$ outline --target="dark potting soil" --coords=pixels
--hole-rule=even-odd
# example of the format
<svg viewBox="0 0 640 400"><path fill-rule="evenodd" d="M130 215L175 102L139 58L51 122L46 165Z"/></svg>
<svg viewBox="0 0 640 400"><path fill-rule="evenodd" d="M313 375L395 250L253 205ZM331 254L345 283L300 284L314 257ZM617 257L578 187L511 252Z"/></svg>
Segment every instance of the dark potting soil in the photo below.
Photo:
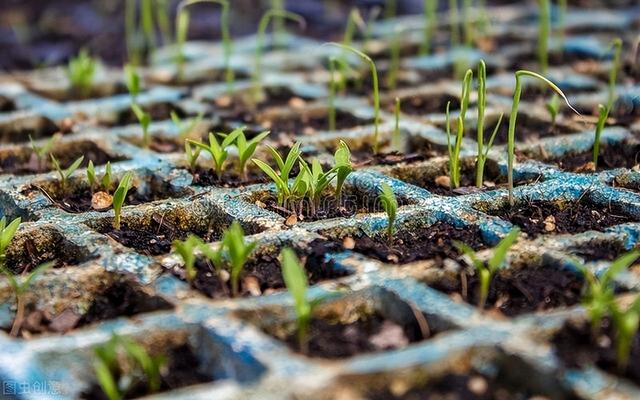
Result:
<svg viewBox="0 0 640 400"><path fill-rule="evenodd" d="M188 116L178 105L170 102L156 102L148 105L141 106L145 112L150 113L152 121L159 121L171 119L171 111L175 112L180 118L184 118ZM114 125L118 126L135 124L139 124L139 121L132 109L128 108L121 111Z"/></svg>
<svg viewBox="0 0 640 400"><path fill-rule="evenodd" d="M167 391L203 383L211 382L215 380L201 371L201 361L189 345L185 344L169 349L166 353L166 363L161 370L161 386L159 392ZM147 386L145 382L136 382L130 390L124 396L125 399L131 399L141 397L150 394ZM80 399L103 400L108 400L99 385L94 384L86 391L80 394Z"/></svg>
<svg viewBox="0 0 640 400"><path fill-rule="evenodd" d="M481 239L481 234L479 228L475 226L471 226L463 228L457 228L447 223L439 222L427 228L415 229L404 229L394 235L392 244L385 235L372 237L364 236L355 238L355 246L353 250L381 261L397 264L403 264L419 260L434 259L440 266L446 258L456 258L461 254L453 243L457 241L465 243L476 250L486 247Z"/></svg>
<svg viewBox="0 0 640 400"><path fill-rule="evenodd" d="M624 168L632 168L640 163L640 145L627 144L623 142L615 145L603 146L600 149L600 153L598 159L598 166L597 170L600 171L607 169ZM593 163L593 153L591 150L577 154L570 154L557 159L553 160L563 171L582 172L595 172Z"/></svg>
<svg viewBox="0 0 640 400"><path fill-rule="evenodd" d="M97 295L86 314L80 315L68 309L56 315L52 315L38 310L32 310L26 313L26 317L20 331L23 336L35 334L50 333L64 333L83 326L98 322L125 316L129 317L143 313L171 309L173 305L159 297L149 295L124 278L118 280L103 292Z"/></svg>
<svg viewBox="0 0 640 400"><path fill-rule="evenodd" d="M104 212L112 209L112 206L100 209L93 209L92 204L92 192L88 189L66 194L63 193L61 188L58 187L55 192L51 193L44 192L44 189L37 187L31 187L27 191L39 190L44 193L47 198L54 202L56 206L69 213L80 213L92 211ZM137 205L164 199L170 197L168 193L160 191L142 194L134 187L129 190L125 203L127 205Z"/></svg>
<svg viewBox="0 0 640 400"><path fill-rule="evenodd" d="M377 313L366 315L353 322L347 323L335 322L318 318L312 318L309 326L307 356L334 359L349 357L363 353L381 351L403 348L412 343L427 339L429 335L434 335L439 332L424 332L427 337L423 336L419 323L415 321L404 326L382 316ZM297 330L287 337L285 341L290 348L296 351L300 351Z"/></svg>
<svg viewBox="0 0 640 400"><path fill-rule="evenodd" d="M636 333L633 340L628 365L623 371L618 369L616 354L616 335L611 321L605 318L595 336L592 331L591 326L587 321L567 321L563 327L554 337L552 341L556 354L562 361L567 368L583 368L591 366L596 366L610 373L627 378L640 385L640 333Z"/></svg>
<svg viewBox="0 0 640 400"><path fill-rule="evenodd" d="M112 157L94 143L89 141L81 141L68 146L53 151L53 154L59 162L62 168L67 168L77 159L81 156L85 156L79 168L86 168L89 161L93 161L95 166L103 165L109 162L113 163L119 161L125 160L125 158L119 157ZM30 151L18 152L0 159L0 174L6 174L23 175L43 173L51 171L53 167L49 158L43 160L42 165L38 162L36 155Z"/></svg>
<svg viewBox="0 0 640 400"><path fill-rule="evenodd" d="M372 150L370 149L363 148L352 151L351 156L351 160L354 166L359 168L367 166L384 165L395 165L403 163L411 163L426 160L440 155L440 153L427 147L420 149L420 152L415 152L404 154L396 151L373 154Z"/></svg>
<svg viewBox="0 0 640 400"><path fill-rule="evenodd" d="M568 234L580 233L591 230L601 231L612 226L634 221L634 219L617 213L612 209L608 209L604 206L595 204L584 198L572 202L562 201L529 200L520 202L511 207L508 203L496 210L488 210L487 213L509 221L518 226L531 237L535 237L541 234Z"/></svg>
<svg viewBox="0 0 640 400"><path fill-rule="evenodd" d="M126 223L121 223L121 230L115 230L110 225L104 230L100 232L105 234L127 247L135 249L139 253L153 256L169 253L173 240L184 240L189 234L194 233L198 234L202 232L190 232L181 230L174 226L163 218L161 214L152 214L151 225L147 227L136 229L128 227ZM215 239L210 232L200 236L207 242Z"/></svg>
<svg viewBox="0 0 640 400"><path fill-rule="evenodd" d="M547 121L531 117L525 114L521 114L517 116L516 122L515 137L516 142L525 143L533 143L544 138L574 133L575 131L566 129L559 125L553 125L551 121ZM494 140L494 145L508 144L509 116L504 116ZM486 129L491 131L487 135L491 134L497 121L490 124Z"/></svg>
<svg viewBox="0 0 640 400"><path fill-rule="evenodd" d="M459 109L459 98L446 94L434 93L420 95L412 96L409 98L401 99L401 112L408 115L419 116L424 116L435 113L445 114L447 102L450 102L450 109L451 111ZM395 113L395 102L384 105L385 109L391 113Z"/></svg>
<svg viewBox="0 0 640 400"><path fill-rule="evenodd" d="M366 213L373 212L369 204L360 204L359 199L351 199L345 195L342 205L338 205L337 199L332 195L326 195L321 198L319 205L313 214L309 202L305 200L300 205L296 203L295 210L298 221L314 221L334 218L349 217L359 213ZM295 214L290 210L279 206L274 196L261 201L266 205L267 209L280 215L287 218Z"/></svg>
<svg viewBox="0 0 640 400"><path fill-rule="evenodd" d="M325 111L319 115L309 115L309 113L304 113L298 114L284 118L269 119L265 121L261 121L261 125L266 129L268 129L277 134L281 133L295 135L312 135L319 131L327 131L330 129L328 115ZM348 129L373 123L373 119L362 119L355 116L351 113L340 110L336 110L336 130Z"/></svg>
<svg viewBox="0 0 640 400"><path fill-rule="evenodd" d="M485 308L498 310L505 315L511 317L526 313L542 311L562 307L572 306L580 302L583 282L575 273L552 266L526 267L500 271L491 282L487 302ZM461 294L463 299L472 305L478 305L480 285L477 276L464 274L453 284L449 282L437 283L430 286L449 294L454 293Z"/></svg>
<svg viewBox="0 0 640 400"><path fill-rule="evenodd" d="M588 243L581 245L571 247L570 252L584 258L585 261L592 261L605 260L612 261L624 253L625 249L621 241L598 241L594 243Z"/></svg>
<svg viewBox="0 0 640 400"><path fill-rule="evenodd" d="M220 180L217 176L214 169L207 169L198 167L192 174L193 178L193 184L196 186L211 186L229 188L241 187L253 184L263 183L267 182L267 178L265 174L252 169L248 169L247 174L247 178L243 179L237 172L233 171L224 172L222 177Z"/></svg>
<svg viewBox="0 0 640 400"><path fill-rule="evenodd" d="M402 393L394 393L388 388L379 391L367 393L367 399L372 400L526 400L538 398L537 393L509 386L500 374L491 377L473 370L468 373L450 373L426 385L412 388ZM540 400L548 397L541 395ZM567 397L567 399L574 399L574 397Z"/></svg>
<svg viewBox="0 0 640 400"><path fill-rule="evenodd" d="M267 291L283 289L285 286L281 271L281 266L276 256L268 254L262 254L255 260L247 263L242 272L239 282L239 291L241 296L249 296L255 288L249 287L247 278L257 281L260 293ZM335 268L333 263L325 261L325 255L334 252L339 252L343 250L341 246L333 242L321 240L315 240L309 244L307 253L298 252L304 265L309 284L313 285L321 281L335 279L350 275L349 271ZM192 283L193 287L210 298L226 298L232 296L231 281L223 281L210 263L200 259L196 263L197 274ZM186 280L184 268L175 268L170 271L181 280Z"/></svg>

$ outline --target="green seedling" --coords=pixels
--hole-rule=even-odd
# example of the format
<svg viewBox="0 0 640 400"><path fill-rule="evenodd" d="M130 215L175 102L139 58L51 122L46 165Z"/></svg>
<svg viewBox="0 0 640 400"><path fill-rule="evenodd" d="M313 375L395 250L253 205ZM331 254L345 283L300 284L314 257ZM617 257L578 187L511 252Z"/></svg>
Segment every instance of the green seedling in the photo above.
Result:
<svg viewBox="0 0 640 400"><path fill-rule="evenodd" d="M400 121L401 105L401 101L399 97L395 97L395 103L394 112L395 122L394 129L392 137L392 147L394 151L400 152L402 151L401 138Z"/></svg>
<svg viewBox="0 0 640 400"><path fill-rule="evenodd" d="M336 169L333 168L328 171L324 172L322 166L318 160L314 159L310 168L305 161L300 160L301 172L301 179L304 183L305 193L308 197L312 215L315 215L320 203L321 197L323 193L336 176Z"/></svg>
<svg viewBox="0 0 640 400"><path fill-rule="evenodd" d="M189 166L189 170L193 173L196 171L197 165L197 161L200 155L202 148L198 147L193 148L191 143L187 141L184 142L185 150L185 155Z"/></svg>
<svg viewBox="0 0 640 400"><path fill-rule="evenodd" d="M170 44L172 39L171 28L169 16L169 4L168 0L156 0L158 6L156 8L156 19L158 28L160 32L163 44Z"/></svg>
<svg viewBox="0 0 640 400"><path fill-rule="evenodd" d="M366 24L359 10L355 7L351 9L346 25L342 41L343 46L351 47L356 30L359 26L361 30L366 29ZM342 91L346 90L347 80L349 73L350 67L347 59L348 51L343 48L338 59L340 63L338 65L340 68L340 88Z"/></svg>
<svg viewBox="0 0 640 400"><path fill-rule="evenodd" d="M100 183L101 187L105 192L111 192L112 176L112 169L109 161L105 166L105 172ZM90 160L87 167L87 176L91 191L93 192L98 186L98 179L93 162Z"/></svg>
<svg viewBox="0 0 640 400"><path fill-rule="evenodd" d="M354 170L350 159L351 155L349 147L345 142L341 140L337 149L334 155L335 164L334 168L336 172L336 184L335 195L339 205L342 205L342 190L347 177Z"/></svg>
<svg viewBox="0 0 640 400"><path fill-rule="evenodd" d="M461 41L460 36L460 20L458 8L458 4L457 0L448 0L449 8L449 19L451 27L451 43L452 47L456 47L460 45Z"/></svg>
<svg viewBox="0 0 640 400"><path fill-rule="evenodd" d="M343 44L333 42L325 44L327 45L335 46L354 53L367 62L371 71L373 90L374 114L374 136L373 153L377 155L379 144L379 133L380 111L380 105L379 86L377 69L374 61L366 54L352 47L343 45Z"/></svg>
<svg viewBox="0 0 640 400"><path fill-rule="evenodd" d="M539 0L538 36L537 53L538 61L541 73L546 75L548 68L548 60L549 38L551 27L550 0Z"/></svg>
<svg viewBox="0 0 640 400"><path fill-rule="evenodd" d="M270 133L270 131L265 131L260 133L250 140L247 140L244 131L244 127L238 128L239 132L236 139L235 144L238 151L238 173L245 182L247 179L247 170L246 165L255 152L258 146Z"/></svg>
<svg viewBox="0 0 640 400"><path fill-rule="evenodd" d="M92 58L84 48L78 55L70 60L67 66L67 76L72 87L79 92L82 96L86 96L90 93L97 68L98 63L96 59Z"/></svg>
<svg viewBox="0 0 640 400"><path fill-rule="evenodd" d="M384 12L383 17L388 19L389 18L394 18L397 14L397 0L386 0L385 3L384 8Z"/></svg>
<svg viewBox="0 0 640 400"><path fill-rule="evenodd" d="M393 37L390 48L390 61L386 78L386 85L390 90L394 90L397 86L397 79L400 66L401 46L401 30L397 28L394 32Z"/></svg>
<svg viewBox="0 0 640 400"><path fill-rule="evenodd" d="M484 180L484 170L489 151L491 150L495 138L502 121L503 116L501 113L493 132L485 147L484 134L485 113L486 103L486 66L484 61L480 60L478 67L478 94L477 127L477 152L476 175L476 186L480 188L483 186Z"/></svg>
<svg viewBox="0 0 640 400"><path fill-rule="evenodd" d="M633 341L640 327L640 295L638 295L632 303L624 309L615 302L611 303L610 308L616 333L616 356L619 371L624 371L628 365Z"/></svg>
<svg viewBox="0 0 640 400"><path fill-rule="evenodd" d="M198 125L202 122L204 115L201 111L195 118L191 118L186 121L182 120L175 111L171 111L170 116L173 123L178 130L178 134L181 141L185 141L192 133Z"/></svg>
<svg viewBox="0 0 640 400"><path fill-rule="evenodd" d="M621 67L621 59L622 41L620 38L616 38L610 43L614 50L614 55L612 64L612 68L609 74L608 97L607 106L608 112L610 112L616 99L616 87L617 77Z"/></svg>
<svg viewBox="0 0 640 400"><path fill-rule="evenodd" d="M290 150L285 160L283 160L277 150L271 146L267 146L269 151L276 162L279 172L277 172L268 164L261 160L253 159L252 160L276 185L278 205L286 208L288 202L294 191L295 185L290 185L289 180L291 171L299 159L301 154L300 147L300 143L295 143Z"/></svg>
<svg viewBox="0 0 640 400"><path fill-rule="evenodd" d="M396 197L393 191L389 185L383 182L382 187L382 191L379 198L382 206L387 215L387 235L389 242L393 242L394 227L397 214L398 204Z"/></svg>
<svg viewBox="0 0 640 400"><path fill-rule="evenodd" d="M567 97L558 86L540 74L526 70L520 70L515 73L515 86L511 112L509 121L508 140L507 150L508 154L508 181L509 203L512 207L514 205L513 188L513 167L515 148L515 132L516 122L522 90L522 77L531 77L539 80L551 88L555 93L561 97L570 109L579 115L579 113L569 102Z"/></svg>
<svg viewBox="0 0 640 400"><path fill-rule="evenodd" d="M155 0L140 0L140 11L141 15L140 17L142 29L143 34L150 57L155 50L157 46L156 37L153 14L154 4L153 4Z"/></svg>
<svg viewBox="0 0 640 400"><path fill-rule="evenodd" d="M424 0L423 11L424 9L424 31L423 40L421 44L420 51L420 55L427 55L429 54L437 26L437 14L438 0Z"/></svg>
<svg viewBox="0 0 640 400"><path fill-rule="evenodd" d="M554 94L551 98L550 101L545 104L545 106L550 115L552 123L552 126L555 126L561 103L560 102L560 98L556 95L558 94Z"/></svg>
<svg viewBox="0 0 640 400"><path fill-rule="evenodd" d="M232 144L236 141L238 135L242 132L242 128L238 128L227 135L219 134L225 137L220 144L214 133L210 132L208 137L209 141L209 145L189 139L186 141L207 152L211 155L214 165L214 169L219 180L222 178L225 163L228 157L228 150Z"/></svg>
<svg viewBox="0 0 640 400"><path fill-rule="evenodd" d="M464 134L464 124L469 102L473 72L469 69L467 71L463 80L461 99L461 107L459 115L457 119L457 132L454 144L451 140L450 129L450 119L449 112L450 102L447 103L446 112L446 127L449 161L449 168L451 188L458 188L460 185L461 168L460 163L460 156L462 141Z"/></svg>
<svg viewBox="0 0 640 400"><path fill-rule="evenodd" d="M53 154L50 154L51 160L54 167L60 178L60 183L62 194L66 191L67 184L70 177L79 167L84 160L84 156L81 156L77 159L66 169L62 168L59 162Z"/></svg>
<svg viewBox="0 0 640 400"><path fill-rule="evenodd" d="M289 248L284 248L280 254L283 279L288 290L294 301L294 307L296 315L298 344L302 353L306 354L308 350L308 340L309 328L314 308L320 303L318 302L307 300L308 281L306 273L303 266L293 250Z"/></svg>
<svg viewBox="0 0 640 400"><path fill-rule="evenodd" d="M640 251L634 250L624 254L613 261L610 265L600 276L596 276L589 268L583 267L582 272L585 277L586 287L582 302L587 311L593 332L596 333L600 326L603 319L607 314L610 309L611 304L615 302L615 287L614 278L620 273L628 269L640 256Z"/></svg>
<svg viewBox="0 0 640 400"><path fill-rule="evenodd" d="M330 78L329 86L328 103L328 123L330 132L334 132L336 129L336 107L335 102L338 84L336 80L336 65L339 61L333 56L329 58Z"/></svg>
<svg viewBox="0 0 640 400"><path fill-rule="evenodd" d="M471 12L472 0L462 0L462 9L463 31L464 43L466 47L471 48L473 44L473 39L475 34L473 16L472 18Z"/></svg>
<svg viewBox="0 0 640 400"><path fill-rule="evenodd" d="M196 251L206 245L201 238L195 235L189 235L185 241L177 240L173 242L174 251L183 259L185 270L185 279L191 284L196 277L197 271L195 267L196 257Z"/></svg>
<svg viewBox="0 0 640 400"><path fill-rule="evenodd" d="M262 102L264 99L264 95L262 87L262 53L265 39L266 31L271 20L278 17L284 19L288 19L298 23L303 29L305 25L305 21L303 17L297 14L289 12L283 9L271 9L264 14L260 20L256 36L256 43L254 59L254 67L252 75L253 87L252 91L255 104Z"/></svg>
<svg viewBox="0 0 640 400"><path fill-rule="evenodd" d="M55 143L57 136L55 135L50 138L41 146L37 145L29 134L30 146L33 152L36 156L38 163L38 170L45 170L45 161L50 155Z"/></svg>
<svg viewBox="0 0 640 400"><path fill-rule="evenodd" d="M222 248L224 251L230 265L230 277L232 290L232 294L235 298L239 293L239 283L240 275L251 254L258 244L254 242L245 243L244 233L240 224L235 220L228 229L223 233L222 242Z"/></svg>
<svg viewBox="0 0 640 400"><path fill-rule="evenodd" d="M16 337L19 333L25 318L26 302L26 296L33 281L36 277L54 265L54 262L47 262L34 269L29 273L25 275L16 276L3 265L0 265L0 271L6 276L7 280L13 291L16 299L16 312L10 333L11 336ZM4 234L5 230L10 228L16 220L14 220L7 228L3 229L2 239L4 239Z"/></svg>
<svg viewBox="0 0 640 400"><path fill-rule="evenodd" d="M274 42L277 47L283 47L284 38L285 32L285 20L281 15L276 15L273 20ZM282 13L286 11L285 4L284 5L285 0L271 0L271 9L275 10L279 13Z"/></svg>
<svg viewBox="0 0 640 400"><path fill-rule="evenodd" d="M600 104L598 106L599 111L599 115L595 131L594 143L593 148L593 159L594 169L597 169L598 165L598 160L600 153L600 142L601 134L604 129L607 119L609 115L610 109L607 108Z"/></svg>
<svg viewBox="0 0 640 400"><path fill-rule="evenodd" d="M149 148L151 142L151 138L149 130L150 125L151 121L151 115L147 112L142 109L139 105L135 104L131 104L131 108L139 122L142 129L143 135L142 143L145 148Z"/></svg>
<svg viewBox="0 0 640 400"><path fill-rule="evenodd" d="M21 218L20 217L13 219L7 226L7 220L5 216L0 219L0 265L4 265L6 258L6 251L8 247L13 239L18 228L21 222Z"/></svg>
<svg viewBox="0 0 640 400"><path fill-rule="evenodd" d="M558 47L561 52L563 52L565 40L566 30L567 1L568 0L558 0L558 6L557 4L558 14L557 23Z"/></svg>
<svg viewBox="0 0 640 400"><path fill-rule="evenodd" d="M121 179L117 188L114 193L113 198L113 203L114 215L113 226L114 230L119 230L121 226L121 212L129 190L131 187L133 176L133 172L129 171Z"/></svg>
<svg viewBox="0 0 640 400"><path fill-rule="evenodd" d="M193 4L202 3L211 3L220 5L222 9L220 16L221 24L220 22L223 47L223 51L225 74L225 80L227 84L227 88L230 93L233 90L235 75L231 65L232 43L230 32L229 23L230 4L228 0L183 0L178 6L176 18L176 39L178 55L177 54L178 77L181 81L184 71L184 57L183 50L187 37L188 28L190 17L187 7Z"/></svg>
<svg viewBox="0 0 640 400"><path fill-rule="evenodd" d="M125 80L126 85L132 101L132 103L136 103L137 96L138 96L141 90L141 82L140 77L135 67L131 64L127 64L124 68Z"/></svg>
<svg viewBox="0 0 640 400"><path fill-rule="evenodd" d="M520 232L518 228L515 228L500 241L497 246L493 249L491 258L486 262L480 259L472 248L461 242L455 242L456 247L464 254L469 257L478 274L478 278L480 283L478 305L478 309L484 309L488 298L490 285L497 271L504 265L507 254L509 250L516 241Z"/></svg>
<svg viewBox="0 0 640 400"><path fill-rule="evenodd" d="M127 53L130 63L134 65L138 65L141 63L142 57L140 49L136 24L136 0L125 0L125 32Z"/></svg>
<svg viewBox="0 0 640 400"><path fill-rule="evenodd" d="M93 348L95 356L93 366L97 381L106 397L110 400L120 400L125 398L128 393L141 386L146 387L148 393L154 393L160 390L162 382L162 367L166 364L167 360L165 356L151 356L144 347L130 339L113 334L109 341ZM124 368L119 364L123 361Z"/></svg>

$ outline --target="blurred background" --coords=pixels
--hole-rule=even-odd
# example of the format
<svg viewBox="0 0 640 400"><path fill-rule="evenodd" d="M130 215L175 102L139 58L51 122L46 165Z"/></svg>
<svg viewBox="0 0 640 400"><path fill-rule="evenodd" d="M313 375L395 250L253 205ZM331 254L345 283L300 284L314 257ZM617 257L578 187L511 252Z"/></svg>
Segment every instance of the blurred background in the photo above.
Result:
<svg viewBox="0 0 640 400"><path fill-rule="evenodd" d="M63 63L81 48L87 48L91 54L100 57L106 64L119 65L125 61L126 55L124 20L126 0L0 0L0 68L5 70L26 69ZM294 0L285 2L285 8L305 16L307 23L304 35L326 39L340 37L347 16L351 7L358 6L366 16L376 7L384 8L385 0ZM234 36L249 34L254 31L261 15L270 6L271 0L231 0L231 29ZM219 38L219 6L211 4L199 4L192 7L189 39L208 39ZM418 13L422 11L422 0L396 0L398 14ZM178 0L157 0L157 7L165 7L172 27Z"/></svg>

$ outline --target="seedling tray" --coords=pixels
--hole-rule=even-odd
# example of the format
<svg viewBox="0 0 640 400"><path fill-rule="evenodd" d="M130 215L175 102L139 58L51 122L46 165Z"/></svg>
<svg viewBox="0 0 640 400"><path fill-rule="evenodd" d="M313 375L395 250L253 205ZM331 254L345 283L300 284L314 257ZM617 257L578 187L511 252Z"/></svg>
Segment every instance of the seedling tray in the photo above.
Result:
<svg viewBox="0 0 640 400"><path fill-rule="evenodd" d="M17 268L53 260L57 265L37 279L28 297L28 306L41 312L44 322L31 324L43 330L21 338L9 337L15 304L6 280L0 280L0 376L4 395L27 399L86 397L96 385L92 367L92 347L106 342L114 331L138 340L147 347L189 349L202 382L154 395L156 399L383 398L418 392L429 383L445 393L455 386L473 388L473 382L517 395L591 399L640 399L640 384L598 366L577 369L559 357L557 336L569 321L585 320L585 310L580 306L581 264L599 273L618 255L640 243L640 173L637 168L640 85L626 75L612 113L618 122L602 132L603 156L623 153L594 172L578 172L575 167L589 160L594 126L563 112L554 128L534 87L525 87L519 115L518 158L514 171L516 205L526 211L517 216L508 212L506 143L500 136L489 155L485 180L494 183L489 189L451 191L436 182L448 172L444 108L447 101L459 102L459 84L450 75L460 51L469 62L485 59L489 68L487 122L509 112L514 82L511 70L535 63L536 10L522 6L504 8L491 23L497 39L514 44L502 50L452 50L445 39L436 55L403 57L402 66L418 83L407 82L396 92L384 92L380 128L382 149L388 151L394 129L393 100L398 95L405 108L399 123L404 157L390 160L370 157L374 112L367 96L340 96L336 102L339 124L333 133L325 127L328 75L323 65L336 50L310 39L287 35L288 48L265 53L263 84L275 104L246 118L226 115L218 100L251 90L250 69L254 38L238 41L231 64L238 78L231 93L222 79L221 44L185 43L185 78L178 83L170 51L157 51L154 63L143 72L145 86L137 101L154 115L150 130L154 141L166 145L146 150L140 146L141 131L129 109L130 100L115 69L104 75L103 93L89 100L67 99L68 88L55 82L56 69L0 78L0 215L24 220L8 252L8 265ZM261 201L275 194L275 187L260 180L246 186L198 183L187 168L177 130L168 117L173 109L183 116L206 115L196 130L202 134L246 125L251 132L272 128L269 143L282 149L300 140L304 157L329 161L341 139L349 144L358 167L345 182L345 196L363 206L355 216L292 223ZM301 355L290 340L296 315L277 268L238 298L190 286L181 277L182 259L171 251L171 240L194 233L214 243L235 219L258 245L251 263L273 263L280 249L290 246L319 264L309 296L322 300L321 315L351 327L393 324L400 339L364 337L373 347L332 353ZM606 9L569 9L563 62L553 62L547 75L566 92L577 110L589 114L607 99L608 41L617 34L628 39L640 22L638 6ZM123 233L115 234L111 226L114 212L64 207L55 173L30 169L29 134L40 145L59 130L64 133L52 150L68 164L82 154L93 160L100 176L109 160L117 181L129 170L135 173L133 196L123 210ZM472 278L462 283L461 264L451 257L452 239L472 240L476 249L494 246L517 224L524 232L508 256L508 266L498 278L512 296L501 312L477 312ZM384 182L392 188L400 203L396 236L405 240L390 251L383 249L387 219L376 200ZM390 20L372 25L371 52L384 63ZM403 48L418 48L421 39L422 17L402 17L395 21L408 29ZM463 178L472 183L476 142L467 134L461 151ZM618 276L616 282L624 297L640 289L640 270L636 267ZM84 166L69 181L70 191L80 196L88 191ZM437 249L421 258L411 256L416 243L426 243ZM443 17L437 38L446 38L447 22ZM578 62L592 62L590 71L579 71ZM257 158L270 157L259 148ZM474 98L468 115L475 115ZM493 292L492 305L501 302Z"/></svg>

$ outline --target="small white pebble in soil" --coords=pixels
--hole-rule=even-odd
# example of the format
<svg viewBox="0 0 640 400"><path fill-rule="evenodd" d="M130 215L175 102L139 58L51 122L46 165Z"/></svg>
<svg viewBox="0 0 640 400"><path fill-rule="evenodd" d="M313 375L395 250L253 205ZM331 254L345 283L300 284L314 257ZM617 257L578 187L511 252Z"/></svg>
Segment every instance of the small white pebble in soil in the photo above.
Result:
<svg viewBox="0 0 640 400"><path fill-rule="evenodd" d="M450 188L450 177L445 175L443 175L435 178L435 184L444 188Z"/></svg>
<svg viewBox="0 0 640 400"><path fill-rule="evenodd" d="M253 296L259 296L263 293L261 291L259 282L257 278L253 276L247 276L244 280L244 286L247 291Z"/></svg>
<svg viewBox="0 0 640 400"><path fill-rule="evenodd" d="M343 248L348 250L352 250L354 249L356 244L355 240L351 237L345 237L343 241Z"/></svg>
<svg viewBox="0 0 640 400"><path fill-rule="evenodd" d="M220 271L218 275L219 275L219 279L223 282L225 282L229 281L230 277L230 275L228 271L223 269L223 270Z"/></svg>
<svg viewBox="0 0 640 400"><path fill-rule="evenodd" d="M549 216L545 218L544 223L544 227L545 231L550 232L551 232L555 231L556 227L556 221L554 216L553 215L549 215Z"/></svg>
<svg viewBox="0 0 640 400"><path fill-rule="evenodd" d="M285 225L290 226L296 225L298 222L298 218L296 214L292 214L286 219L285 224Z"/></svg>
<svg viewBox="0 0 640 400"><path fill-rule="evenodd" d="M391 348L395 348L407 346L409 343L407 338L401 326L389 320L385 320L379 332L369 338L369 342L377 349L382 350Z"/></svg>
<svg viewBox="0 0 640 400"><path fill-rule="evenodd" d="M467 385L468 389L473 393L478 396L482 395L486 393L488 389L488 382L484 377L480 376L474 376L469 379Z"/></svg>
<svg viewBox="0 0 640 400"><path fill-rule="evenodd" d="M101 191L93 194L91 201L91 207L95 210L100 210L105 209L111 206L113 202L112 196L105 192Z"/></svg>

